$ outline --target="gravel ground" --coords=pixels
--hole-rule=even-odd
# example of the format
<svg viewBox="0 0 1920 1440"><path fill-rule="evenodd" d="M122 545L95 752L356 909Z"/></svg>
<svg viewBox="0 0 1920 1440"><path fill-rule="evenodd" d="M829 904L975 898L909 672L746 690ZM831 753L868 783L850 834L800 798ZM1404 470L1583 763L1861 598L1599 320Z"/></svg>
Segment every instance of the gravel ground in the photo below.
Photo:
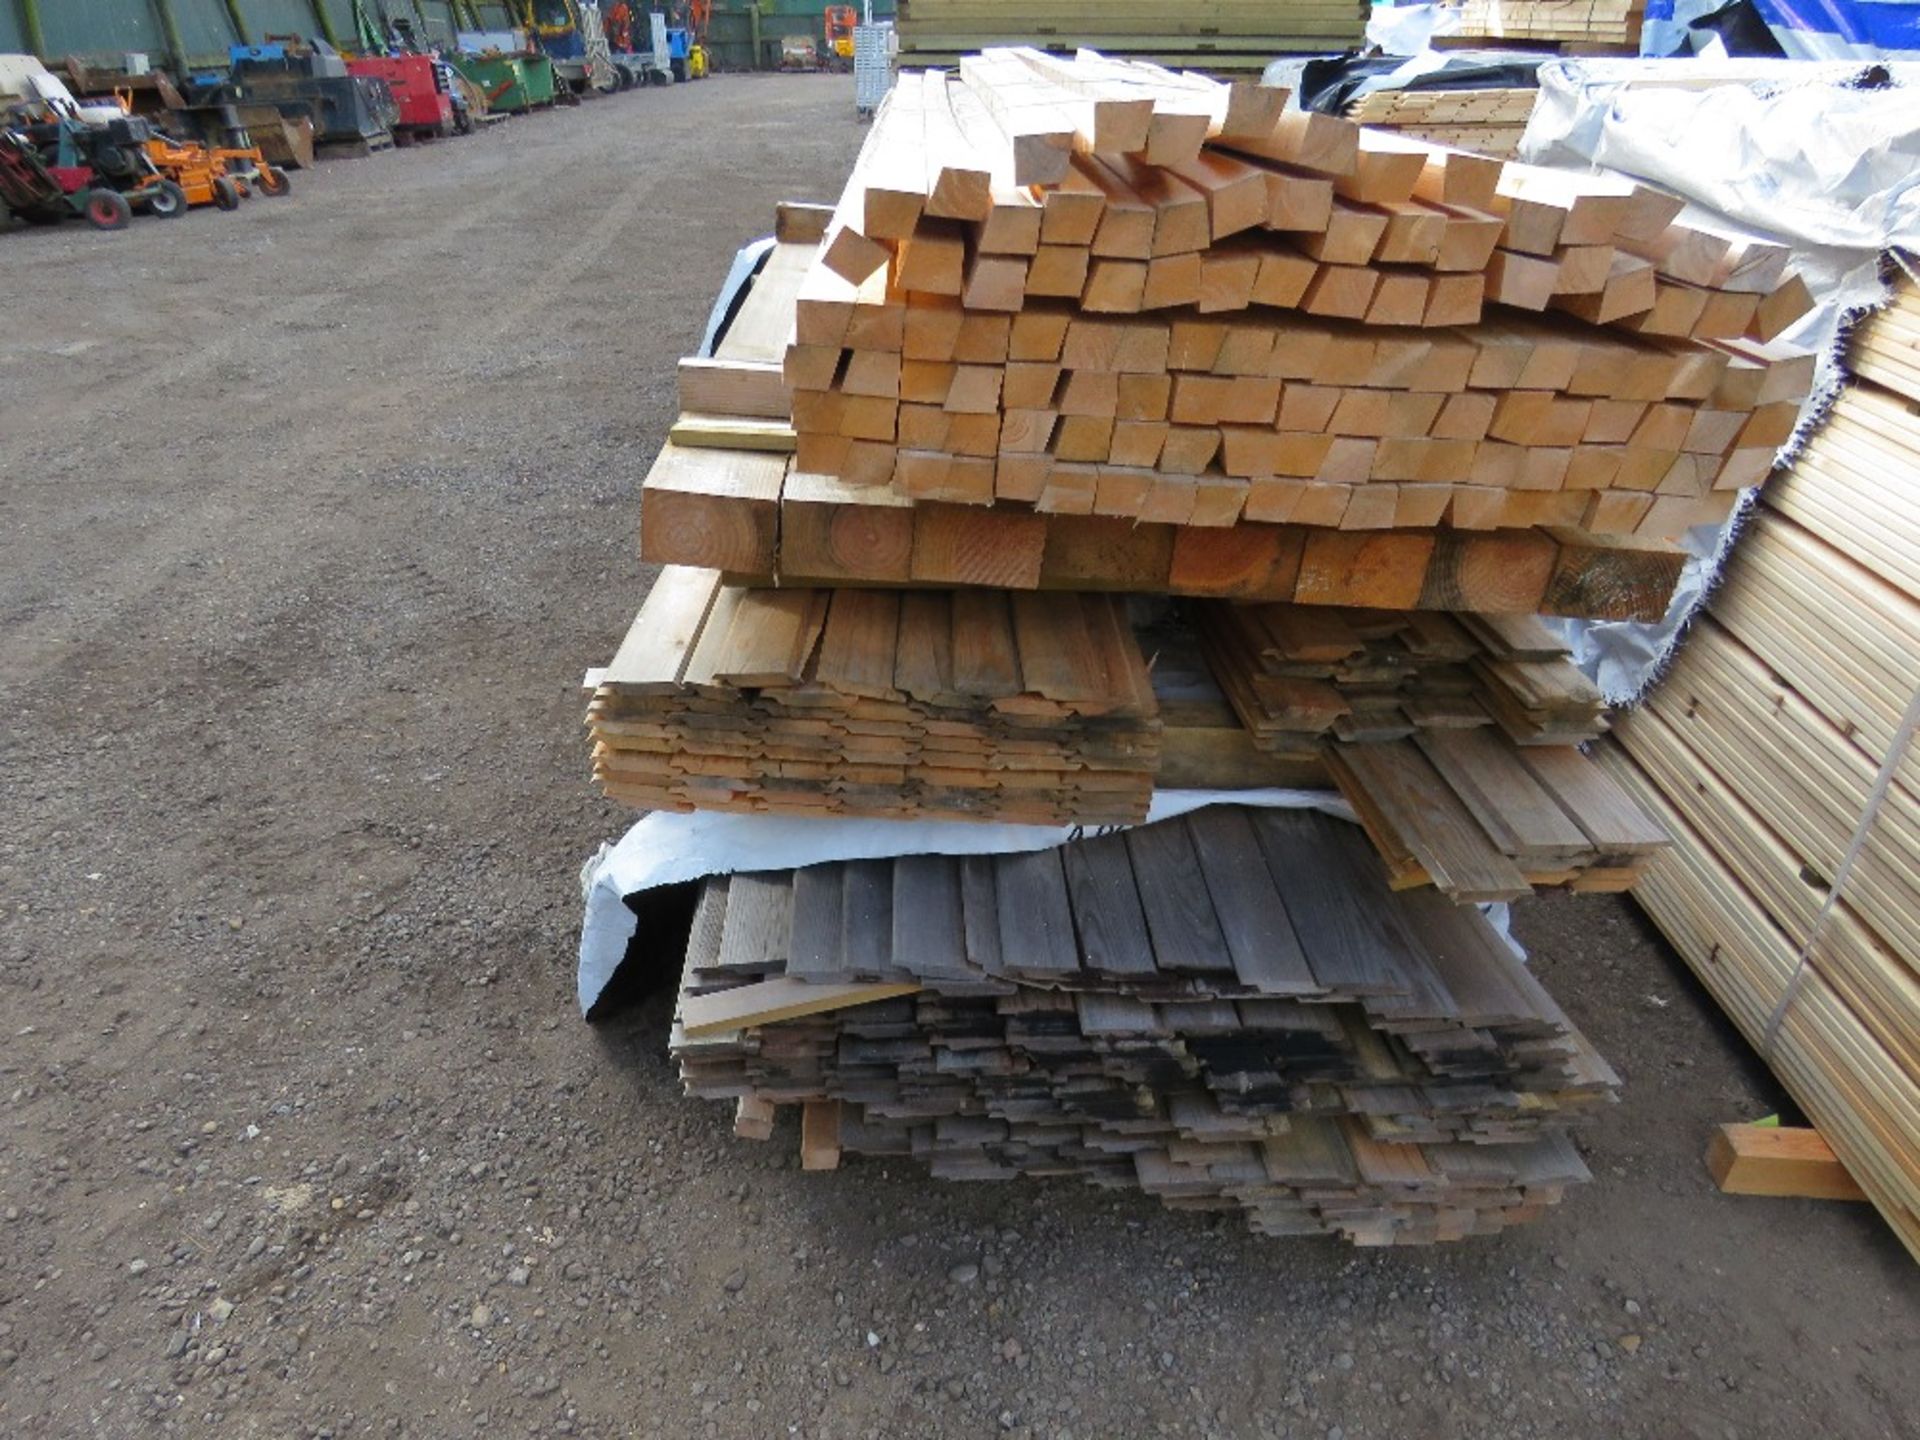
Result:
<svg viewBox="0 0 1920 1440"><path fill-rule="evenodd" d="M294 197L101 237L78 227L0 235L0 686L6 799L0 833L0 1435L833 1436L1632 1437L1915 1436L1920 1308L1912 1265L1866 1207L1719 1198L1699 1164L1711 1124L1774 1109L1777 1087L1627 903L1549 898L1522 907L1519 928L1551 988L1624 1074L1626 1095L1587 1135L1597 1181L1536 1227L1439 1251L1379 1253L1255 1237L1132 1198L1035 1183L963 1188L873 1162L802 1176L790 1119L767 1145L735 1141L721 1109L681 1098L666 1059L663 993L591 1028L571 1008L579 862L630 819L589 787L577 678L609 655L646 582L633 554L637 486L671 416L673 360L692 345L735 246L767 229L775 198L830 198L859 141L844 77L723 78L507 123L480 137L297 174Z"/></svg>

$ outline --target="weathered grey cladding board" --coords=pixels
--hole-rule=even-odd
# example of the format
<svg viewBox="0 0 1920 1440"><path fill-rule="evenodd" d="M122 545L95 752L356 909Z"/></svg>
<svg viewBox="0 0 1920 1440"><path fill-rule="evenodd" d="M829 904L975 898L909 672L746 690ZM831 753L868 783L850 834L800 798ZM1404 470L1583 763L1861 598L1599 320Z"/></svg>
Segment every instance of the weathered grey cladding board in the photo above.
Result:
<svg viewBox="0 0 1920 1440"><path fill-rule="evenodd" d="M1183 819L1126 831L1125 836L1159 967L1176 972L1220 973L1233 971L1234 963L1221 930L1187 823Z"/></svg>
<svg viewBox="0 0 1920 1440"><path fill-rule="evenodd" d="M1015 976L1045 983L1189 983L1270 997L1364 996L1388 1020L1458 1019L1463 1008L1501 1020L1538 1018L1525 983L1506 974L1512 959L1477 914L1392 893L1357 827L1313 813L1217 807L1191 816L1036 852L961 858L926 855L834 863L769 875L743 874L708 886L697 923L717 932L692 948L713 951L707 967L772 972L820 982L891 978L993 984ZM1452 983L1473 988L1464 1006L1453 998Z"/></svg>
<svg viewBox="0 0 1920 1440"><path fill-rule="evenodd" d="M1002 976L1005 972L999 936L997 890L991 856L977 855L961 859L963 909L967 960L989 976Z"/></svg>
<svg viewBox="0 0 1920 1440"><path fill-rule="evenodd" d="M1272 873L1286 897L1288 912L1317 982L1329 991L1361 995L1393 995L1406 991L1405 973L1412 959L1413 943L1392 917L1392 898L1376 864L1372 876L1357 872L1338 843L1344 823L1306 811L1269 810L1249 812Z"/></svg>
<svg viewBox="0 0 1920 1440"><path fill-rule="evenodd" d="M818 865L794 871L792 894L793 909L788 973L802 979L828 981L841 975L844 963L843 919L844 873L839 865Z"/></svg>
<svg viewBox="0 0 1920 1440"><path fill-rule="evenodd" d="M893 971L892 866L888 860L869 859L845 862L842 922L843 932L843 970L853 974L884 973Z"/></svg>
<svg viewBox="0 0 1920 1440"><path fill-rule="evenodd" d="M1063 866L1086 968L1098 974L1124 979L1157 975L1155 956L1125 839L1119 835L1107 835L1071 844L1063 850Z"/></svg>
<svg viewBox="0 0 1920 1440"><path fill-rule="evenodd" d="M731 876L720 875L708 878L702 888L692 924L688 947L687 962L689 970L700 970L713 964L720 955L730 887Z"/></svg>
<svg viewBox="0 0 1920 1440"><path fill-rule="evenodd" d="M934 855L901 856L893 862L891 911L892 933L892 963L922 979L973 978L976 974L967 963L964 907L960 868L951 858Z"/></svg>
<svg viewBox="0 0 1920 1440"><path fill-rule="evenodd" d="M793 871L765 873L746 872L735 874L730 882L718 966L727 970L783 971L788 963L793 901Z"/></svg>
<svg viewBox="0 0 1920 1440"><path fill-rule="evenodd" d="M1188 816L1187 825L1226 947L1239 981L1262 994L1313 993L1319 989L1271 870L1265 861L1248 815L1243 810L1214 806Z"/></svg>
<svg viewBox="0 0 1920 1440"><path fill-rule="evenodd" d="M1048 979L1063 979L1079 973L1081 965L1059 850L1043 850L995 856L994 861L1002 964L1009 973Z"/></svg>

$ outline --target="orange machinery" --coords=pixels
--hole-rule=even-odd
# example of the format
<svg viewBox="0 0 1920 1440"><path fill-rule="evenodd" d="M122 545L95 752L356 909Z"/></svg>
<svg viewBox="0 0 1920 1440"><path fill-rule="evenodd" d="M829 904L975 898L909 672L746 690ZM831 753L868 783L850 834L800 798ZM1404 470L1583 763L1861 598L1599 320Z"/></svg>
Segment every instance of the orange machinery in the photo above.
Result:
<svg viewBox="0 0 1920 1440"><path fill-rule="evenodd" d="M832 5L825 8L823 19L824 32L828 53L850 66L854 52L854 29L858 21L858 14L851 5Z"/></svg>

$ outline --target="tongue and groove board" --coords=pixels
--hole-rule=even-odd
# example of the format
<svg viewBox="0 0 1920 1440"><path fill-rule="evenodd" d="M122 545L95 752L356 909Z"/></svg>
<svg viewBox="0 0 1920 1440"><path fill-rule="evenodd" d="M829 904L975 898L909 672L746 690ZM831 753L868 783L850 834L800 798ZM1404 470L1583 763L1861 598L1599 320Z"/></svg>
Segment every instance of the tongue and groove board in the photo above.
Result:
<svg viewBox="0 0 1920 1440"><path fill-rule="evenodd" d="M668 569L642 607L613 665L596 674L589 716L597 774L610 795L653 808L705 808L809 814L924 815L1046 823L1134 821L1144 817L1157 765L1161 726L1147 665L1115 599L1103 596L1006 596L995 592L747 589L724 585L713 572Z"/></svg>
<svg viewBox="0 0 1920 1440"><path fill-rule="evenodd" d="M1649 866L1633 893L1759 1050L1908 1248L1920 1259L1920 861L1920 782L1911 741L1894 750L1919 681L1920 579L1908 542L1920 535L1920 426L1914 419L1915 290L1905 285L1894 305L1856 331L1851 360L1857 372L1801 455L1770 481L1721 583L1659 687L1617 727L1600 760L1675 834L1675 848Z"/></svg>

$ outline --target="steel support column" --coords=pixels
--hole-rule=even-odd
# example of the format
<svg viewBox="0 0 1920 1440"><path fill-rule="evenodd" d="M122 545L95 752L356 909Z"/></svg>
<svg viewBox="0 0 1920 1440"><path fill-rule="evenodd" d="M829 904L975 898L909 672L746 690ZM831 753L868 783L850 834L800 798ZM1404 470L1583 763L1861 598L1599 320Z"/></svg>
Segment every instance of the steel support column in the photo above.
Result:
<svg viewBox="0 0 1920 1440"><path fill-rule="evenodd" d="M184 78L188 70L188 59L171 0L151 0L167 49L168 59L177 77Z"/></svg>
<svg viewBox="0 0 1920 1440"><path fill-rule="evenodd" d="M44 58L48 57L45 36L37 0L18 0L18 11L26 49L29 53Z"/></svg>

